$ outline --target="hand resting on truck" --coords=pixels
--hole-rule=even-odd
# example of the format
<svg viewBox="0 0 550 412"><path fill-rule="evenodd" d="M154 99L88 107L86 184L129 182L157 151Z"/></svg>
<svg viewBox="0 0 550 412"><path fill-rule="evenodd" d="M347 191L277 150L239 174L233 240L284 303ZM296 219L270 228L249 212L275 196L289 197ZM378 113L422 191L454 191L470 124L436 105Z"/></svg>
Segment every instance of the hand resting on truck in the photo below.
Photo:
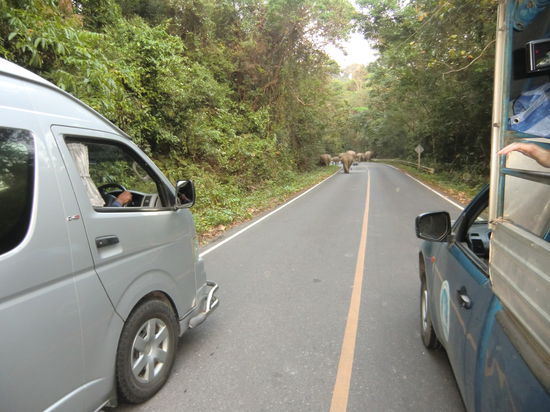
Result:
<svg viewBox="0 0 550 412"><path fill-rule="evenodd" d="M550 151L547 150L536 144L532 143L523 143L517 142L508 145L499 151L497 154L501 155L505 155L513 151L517 151L533 159L542 166L550 168Z"/></svg>

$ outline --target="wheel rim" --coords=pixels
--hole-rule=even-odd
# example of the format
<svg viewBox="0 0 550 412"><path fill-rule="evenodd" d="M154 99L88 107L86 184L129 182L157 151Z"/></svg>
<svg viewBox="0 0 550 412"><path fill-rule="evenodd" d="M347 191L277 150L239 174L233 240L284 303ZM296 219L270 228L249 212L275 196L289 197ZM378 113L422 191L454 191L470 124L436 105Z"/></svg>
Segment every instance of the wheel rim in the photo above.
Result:
<svg viewBox="0 0 550 412"><path fill-rule="evenodd" d="M133 342L130 355L131 357L131 368L134 376L140 383L149 383L155 379L164 369L171 343L168 328L165 322L158 318L154 318L143 323L137 332Z"/></svg>
<svg viewBox="0 0 550 412"><path fill-rule="evenodd" d="M426 331L428 327L428 296L427 289L424 288L422 291L421 311L423 312L421 314L422 318L422 326L424 331Z"/></svg>

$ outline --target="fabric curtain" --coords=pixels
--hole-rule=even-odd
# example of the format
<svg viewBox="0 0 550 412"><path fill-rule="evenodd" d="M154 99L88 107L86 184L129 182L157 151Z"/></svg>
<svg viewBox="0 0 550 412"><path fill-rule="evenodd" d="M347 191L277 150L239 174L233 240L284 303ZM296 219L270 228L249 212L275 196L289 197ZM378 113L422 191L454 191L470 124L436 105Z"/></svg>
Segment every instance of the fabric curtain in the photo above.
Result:
<svg viewBox="0 0 550 412"><path fill-rule="evenodd" d="M92 206L97 207L102 207L105 203L90 175L89 166L88 147L81 143L69 143L67 146L76 164L81 179L83 183Z"/></svg>

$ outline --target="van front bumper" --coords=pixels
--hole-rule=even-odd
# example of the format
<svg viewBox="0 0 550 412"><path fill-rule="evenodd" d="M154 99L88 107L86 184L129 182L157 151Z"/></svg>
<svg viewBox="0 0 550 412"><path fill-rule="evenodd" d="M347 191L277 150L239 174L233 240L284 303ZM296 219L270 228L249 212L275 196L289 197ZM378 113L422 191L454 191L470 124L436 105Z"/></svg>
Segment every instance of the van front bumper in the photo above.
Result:
<svg viewBox="0 0 550 412"><path fill-rule="evenodd" d="M210 288L201 305L202 306L201 311L194 316L189 320L189 328L194 328L198 326L204 322L207 318L217 307L219 303L219 298L215 295L219 287L215 282L211 281L207 281L206 286Z"/></svg>

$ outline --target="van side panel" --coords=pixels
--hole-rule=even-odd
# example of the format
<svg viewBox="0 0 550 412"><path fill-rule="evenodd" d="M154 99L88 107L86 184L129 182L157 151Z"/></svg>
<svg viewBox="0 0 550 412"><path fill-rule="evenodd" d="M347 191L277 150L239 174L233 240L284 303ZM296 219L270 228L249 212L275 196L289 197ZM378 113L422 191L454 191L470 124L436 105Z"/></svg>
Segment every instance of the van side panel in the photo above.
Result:
<svg viewBox="0 0 550 412"><path fill-rule="evenodd" d="M65 410L70 411L93 410L114 395L114 365L122 321L115 313L95 271L80 211L58 148L50 130L51 123L62 121L63 116L51 117L44 105L55 92L45 89L39 92L34 85L0 75L0 126L30 130L35 138L36 156L35 186L32 222L26 238L18 247L0 257L0 324L7 325L8 334L0 339L0 350L4 373L0 373L0 410ZM65 120L77 116L91 117L75 104L67 103L58 107L64 114ZM87 123L97 126L102 123L90 119Z"/></svg>
<svg viewBox="0 0 550 412"><path fill-rule="evenodd" d="M84 405L84 410L93 410L99 406L98 399L102 402L116 398L114 368L119 337L123 326L123 321L116 313L113 306L106 293L94 268L81 210L75 198L73 188L50 125L61 122L73 124L84 124L90 127L106 127L86 110L66 97L46 88L41 88L37 90L33 89L33 106L42 134L47 135L55 148L56 156L55 162L62 171L63 181L58 183L64 193L71 193L74 207L68 216L79 215L79 220L69 222L69 227L74 230L78 227L78 233L72 235L70 244L74 254L86 254L86 269L76 272L74 276L76 293L81 322L83 381L82 386L72 395L79 398ZM50 102L54 104L50 107L43 102Z"/></svg>
<svg viewBox="0 0 550 412"><path fill-rule="evenodd" d="M68 396L83 383L81 328L73 274L76 269L83 271L91 269L91 258L86 246L82 222L76 222L70 228L66 218L69 213L78 214L73 192L60 189L58 179L67 181L66 173L58 175L55 155L56 147L41 134L36 123L26 110L25 99L29 95L26 84L0 76L0 126L32 131L35 141L35 175L31 223L25 239L14 249L0 256L0 324L5 332L0 340L0 355L2 366L0 377L0 396L2 411L44 410L64 398L61 409L77 411L82 410L83 404L79 397ZM12 101L21 104L20 108L11 109ZM75 255L69 246L72 241L77 251Z"/></svg>
<svg viewBox="0 0 550 412"><path fill-rule="evenodd" d="M123 326L123 321L115 312L95 272L80 275L76 277L77 293L82 323L84 377L86 388L83 394L85 410L90 411L98 407L98 398L105 401L115 398L115 381L114 368L119 337Z"/></svg>

